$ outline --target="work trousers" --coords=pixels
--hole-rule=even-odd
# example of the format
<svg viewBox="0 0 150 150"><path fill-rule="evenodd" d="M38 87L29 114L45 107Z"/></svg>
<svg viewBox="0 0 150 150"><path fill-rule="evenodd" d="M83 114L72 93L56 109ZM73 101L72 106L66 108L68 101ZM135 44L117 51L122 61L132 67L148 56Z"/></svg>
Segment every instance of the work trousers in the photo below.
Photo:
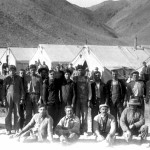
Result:
<svg viewBox="0 0 150 150"><path fill-rule="evenodd" d="M35 94L27 94L26 97L26 118L25 125L27 125L30 121L32 117L32 114L34 114L38 113L38 103L40 96L41 95Z"/></svg>
<svg viewBox="0 0 150 150"><path fill-rule="evenodd" d="M69 143L75 142L79 139L79 135L76 134L76 133L72 133L68 135L61 135L60 138L60 142L71 142Z"/></svg>
<svg viewBox="0 0 150 150"><path fill-rule="evenodd" d="M53 121L53 128L54 130L59 121L59 115L58 104L56 103L49 103L47 106L47 110L49 115L52 117Z"/></svg>
<svg viewBox="0 0 150 150"><path fill-rule="evenodd" d="M122 130L120 126L120 118L123 111L123 105L120 103L114 103L116 104L111 103L110 106L110 114L111 114L115 117L116 123L116 132L120 135L122 135Z"/></svg>
<svg viewBox="0 0 150 150"><path fill-rule="evenodd" d="M20 113L20 128L21 130L24 126L25 116L24 118L24 113L25 109L24 111L24 105L22 104L20 104L19 115Z"/></svg>
<svg viewBox="0 0 150 150"><path fill-rule="evenodd" d="M7 98L6 106L6 110L7 112L5 120L5 126L7 131L11 131L12 129L12 113L14 109L14 130L17 131L19 130L20 122L19 106L20 101L20 97L16 95L15 97L14 94L15 93L7 93L7 95L6 100Z"/></svg>
<svg viewBox="0 0 150 150"><path fill-rule="evenodd" d="M83 134L85 132L87 132L87 122L88 108L88 104L87 100L83 99L79 99L81 100L78 99L78 101L76 104L76 116L78 116L81 121L80 133ZM82 116L82 121L81 119Z"/></svg>

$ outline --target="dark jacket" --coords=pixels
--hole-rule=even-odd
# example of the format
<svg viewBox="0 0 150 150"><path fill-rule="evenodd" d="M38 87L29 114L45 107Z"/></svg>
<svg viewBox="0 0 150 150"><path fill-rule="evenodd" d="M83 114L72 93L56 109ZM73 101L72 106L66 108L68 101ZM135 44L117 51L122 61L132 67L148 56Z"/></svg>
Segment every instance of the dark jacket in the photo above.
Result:
<svg viewBox="0 0 150 150"><path fill-rule="evenodd" d="M106 95L107 93L106 89L107 91L106 86L100 79L100 90L99 88L100 92L100 101L103 103L105 103L106 99ZM96 105L96 99L97 99L95 87L96 87L96 82L92 82L91 84L92 94L92 104L95 105Z"/></svg>
<svg viewBox="0 0 150 150"><path fill-rule="evenodd" d="M126 93L126 86L124 82L122 80L118 79L119 87L119 94L120 98L119 96L119 101L116 102L120 102L123 103L124 101L124 100ZM109 80L106 85L107 90L107 94L106 103L109 104L111 103L112 91L111 92L112 88L112 80Z"/></svg>
<svg viewBox="0 0 150 150"><path fill-rule="evenodd" d="M73 104L74 106L75 100L75 84L71 79L68 83L65 79L61 87L60 94L60 98L61 102L65 103L67 105L72 105Z"/></svg>

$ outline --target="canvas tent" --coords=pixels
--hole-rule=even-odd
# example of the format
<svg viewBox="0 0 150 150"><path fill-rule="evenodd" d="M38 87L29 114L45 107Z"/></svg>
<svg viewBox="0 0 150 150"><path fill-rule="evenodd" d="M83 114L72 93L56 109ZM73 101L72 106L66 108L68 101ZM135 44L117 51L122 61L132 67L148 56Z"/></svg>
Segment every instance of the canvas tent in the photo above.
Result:
<svg viewBox="0 0 150 150"><path fill-rule="evenodd" d="M38 48L38 50L30 61L29 65L30 64L35 64L35 61L40 62L42 65L43 61L45 61L47 66L49 67L49 69L56 66L56 64L67 64L73 60L75 56L79 53L80 49L80 46L72 45L54 45L44 44L40 44Z"/></svg>
<svg viewBox="0 0 150 150"><path fill-rule="evenodd" d="M13 47L9 47L4 50L6 50L4 54L1 59L2 63L7 63L7 57L8 59L8 65L15 65L17 67L17 71L21 70L19 69L24 69L29 65L29 61L33 56L37 50L37 48L23 48Z"/></svg>
<svg viewBox="0 0 150 150"><path fill-rule="evenodd" d="M124 74L127 75L134 69L138 68L138 66L140 66L143 60L147 59L149 57L145 52L136 50L132 47L128 47L112 46L106 46L92 45L82 46L80 53L75 58L72 62L73 64L73 66L77 66L79 64L84 64L85 60L88 65L90 71L94 70L96 68L94 67L99 67L100 72L102 73L102 77L105 83L108 79L112 78L111 77L110 70L115 69L117 69L122 77Z"/></svg>

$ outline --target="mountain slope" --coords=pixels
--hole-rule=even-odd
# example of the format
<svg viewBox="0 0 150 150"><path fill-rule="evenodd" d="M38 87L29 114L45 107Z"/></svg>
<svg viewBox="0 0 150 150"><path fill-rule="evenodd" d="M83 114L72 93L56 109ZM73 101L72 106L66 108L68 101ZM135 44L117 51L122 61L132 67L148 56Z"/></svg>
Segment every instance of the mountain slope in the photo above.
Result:
<svg viewBox="0 0 150 150"><path fill-rule="evenodd" d="M150 36L150 1L148 0L128 0L129 4L129 6L123 9L115 15L112 19L107 22L107 25L114 29L119 35L126 38L127 40L132 41L135 36L137 36L140 44L148 44L149 46Z"/></svg>
<svg viewBox="0 0 150 150"><path fill-rule="evenodd" d="M104 44L102 45L110 44L108 45L125 44L115 38L117 37L115 32L110 28L103 24L99 23L95 21L91 12L85 9L82 9L69 3L65 0L6 0L1 0L0 3L0 41L1 47L9 45L9 46L36 47L39 43L46 44L85 44L86 40L90 44Z"/></svg>
<svg viewBox="0 0 150 150"><path fill-rule="evenodd" d="M127 0L116 1L108 0L109 1L105 1L97 5L95 5L91 7L87 8L93 12L93 14L95 17L99 22L103 22L105 23L118 13L119 11L128 6L128 4L129 4Z"/></svg>

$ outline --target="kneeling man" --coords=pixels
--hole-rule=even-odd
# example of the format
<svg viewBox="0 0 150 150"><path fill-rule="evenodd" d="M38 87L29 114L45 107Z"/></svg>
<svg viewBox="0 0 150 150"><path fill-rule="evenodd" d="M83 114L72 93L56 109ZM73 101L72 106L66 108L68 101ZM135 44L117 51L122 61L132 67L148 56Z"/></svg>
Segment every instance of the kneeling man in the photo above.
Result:
<svg viewBox="0 0 150 150"><path fill-rule="evenodd" d="M16 135L16 137L19 137L20 141L23 142L35 142L37 141L42 142L46 141L51 142L53 141L53 122L52 118L48 115L46 108L46 106L42 104L38 107L38 109L39 113L35 114L29 123L25 126L21 132Z"/></svg>
<svg viewBox="0 0 150 150"><path fill-rule="evenodd" d="M124 133L124 137L127 142L131 141L132 137L132 135L136 135L142 138L141 139L141 140L146 139L146 138L148 134L148 126L145 125L145 121L144 116L142 109L139 109L137 108L140 104L138 100L139 99L130 99L129 104L128 102L129 106L130 107L125 108L123 112L122 113L121 117L120 122L121 127Z"/></svg>
<svg viewBox="0 0 150 150"><path fill-rule="evenodd" d="M62 118L59 122L55 129L55 132L58 136L59 134L60 140L60 142L66 144L71 143L69 142L74 142L78 140L80 133L80 121L78 117L73 114L73 108L70 106L66 106L65 109L65 113L66 113L65 117Z"/></svg>
<svg viewBox="0 0 150 150"><path fill-rule="evenodd" d="M101 104L99 107L100 110L100 114L96 115L98 116L95 116L93 124L94 130L95 135L96 133L97 138L97 142L101 142L105 140L105 141L108 145L112 145L114 141L115 137L116 127L116 122L114 116L112 116L112 115L108 113L108 105L104 104Z"/></svg>

